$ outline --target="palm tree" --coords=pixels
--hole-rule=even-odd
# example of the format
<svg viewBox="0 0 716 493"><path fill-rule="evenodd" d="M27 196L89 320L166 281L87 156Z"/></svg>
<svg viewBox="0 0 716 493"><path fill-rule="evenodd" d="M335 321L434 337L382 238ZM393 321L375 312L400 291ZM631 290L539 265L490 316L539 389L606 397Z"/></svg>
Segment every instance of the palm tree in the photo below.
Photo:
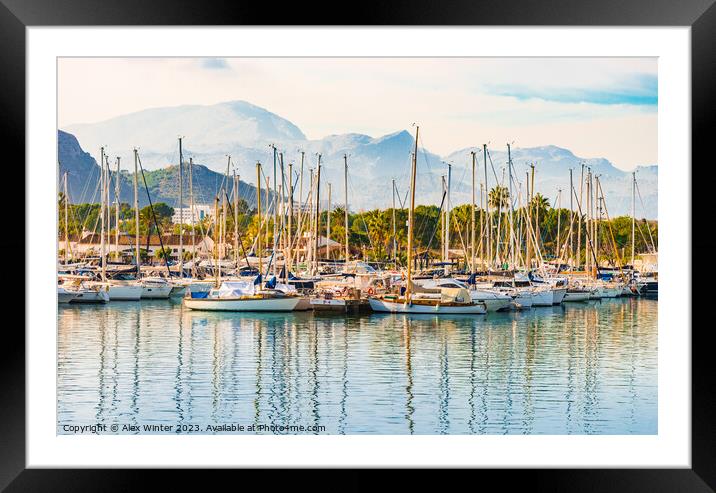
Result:
<svg viewBox="0 0 716 493"><path fill-rule="evenodd" d="M509 206L509 202L510 198L508 188L501 186L497 186L490 190L488 197L489 205L494 208L500 210L505 209Z"/></svg>
<svg viewBox="0 0 716 493"><path fill-rule="evenodd" d="M548 199L538 192L531 200L531 205L534 210L540 211L544 211L550 207L549 199Z"/></svg>

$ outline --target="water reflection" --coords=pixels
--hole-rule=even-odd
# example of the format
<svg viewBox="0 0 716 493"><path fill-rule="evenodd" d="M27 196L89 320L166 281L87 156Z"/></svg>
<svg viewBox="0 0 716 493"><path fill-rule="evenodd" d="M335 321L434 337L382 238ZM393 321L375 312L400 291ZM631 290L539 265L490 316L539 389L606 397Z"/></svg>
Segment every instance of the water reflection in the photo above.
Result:
<svg viewBox="0 0 716 493"><path fill-rule="evenodd" d="M58 433L62 424L104 423L198 425L233 423L237 424L326 426L322 433L440 434L567 433L650 434L657 432L657 302L651 300L619 299L487 316L376 315L356 317L314 316L310 314L243 314L190 312L175 304L162 301L59 308L58 351Z"/></svg>

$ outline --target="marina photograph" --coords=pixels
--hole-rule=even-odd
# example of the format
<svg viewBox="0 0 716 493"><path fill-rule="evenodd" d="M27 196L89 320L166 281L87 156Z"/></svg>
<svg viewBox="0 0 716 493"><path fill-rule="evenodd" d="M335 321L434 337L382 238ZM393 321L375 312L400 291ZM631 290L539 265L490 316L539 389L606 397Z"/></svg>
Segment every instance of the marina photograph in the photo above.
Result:
<svg viewBox="0 0 716 493"><path fill-rule="evenodd" d="M226 58L58 57L57 66L56 252L57 256L57 435L655 435L659 434L658 261L659 239L657 127L658 107L657 57L604 57L230 57Z"/></svg>

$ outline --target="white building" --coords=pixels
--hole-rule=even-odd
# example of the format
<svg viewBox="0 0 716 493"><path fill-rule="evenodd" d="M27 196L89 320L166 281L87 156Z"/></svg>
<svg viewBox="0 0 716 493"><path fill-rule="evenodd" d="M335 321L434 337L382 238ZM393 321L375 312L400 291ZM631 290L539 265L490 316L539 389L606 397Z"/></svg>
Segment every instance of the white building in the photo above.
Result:
<svg viewBox="0 0 716 493"><path fill-rule="evenodd" d="M191 207L186 207L184 208L174 208L174 213L172 217L172 222L175 224L183 223L184 224L189 224L192 222ZM196 223L207 217L213 217L213 208L209 205L193 205L194 221Z"/></svg>

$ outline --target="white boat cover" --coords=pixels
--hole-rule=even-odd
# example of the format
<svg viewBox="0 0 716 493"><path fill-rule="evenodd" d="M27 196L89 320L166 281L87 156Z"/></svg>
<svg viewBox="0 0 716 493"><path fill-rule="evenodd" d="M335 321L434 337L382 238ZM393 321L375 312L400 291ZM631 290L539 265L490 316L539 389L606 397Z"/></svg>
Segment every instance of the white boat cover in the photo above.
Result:
<svg viewBox="0 0 716 493"><path fill-rule="evenodd" d="M228 298L237 297L255 294L255 286L253 281L224 281L221 285L217 292L218 298Z"/></svg>
<svg viewBox="0 0 716 493"><path fill-rule="evenodd" d="M275 287L275 290L285 293L297 292L297 288L293 285L289 284L285 284L277 283Z"/></svg>

